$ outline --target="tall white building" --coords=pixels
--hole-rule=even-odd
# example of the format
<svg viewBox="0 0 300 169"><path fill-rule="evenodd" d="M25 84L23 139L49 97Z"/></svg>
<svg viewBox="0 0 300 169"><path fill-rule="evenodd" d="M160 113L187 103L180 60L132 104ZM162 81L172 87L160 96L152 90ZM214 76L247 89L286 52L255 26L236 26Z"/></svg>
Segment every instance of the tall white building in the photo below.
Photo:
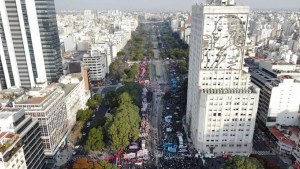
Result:
<svg viewBox="0 0 300 169"><path fill-rule="evenodd" d="M5 0L1 0L0 5L0 80L3 88L10 88L11 86L31 88L35 86L35 83L40 83L57 81L62 74L62 63L60 53L60 43L58 35L58 30L56 20L56 16L54 0Z"/></svg>
<svg viewBox="0 0 300 169"><path fill-rule="evenodd" d="M215 154L227 153L237 155L250 155L252 148L252 140L254 131L258 101L259 89L250 83L250 75L247 69L243 67L244 50L248 27L249 6L236 6L234 0L216 0L207 5L194 5L192 9L192 21L190 45L189 76L188 88L187 115L186 119L190 128L191 136L194 146L199 152L206 153L217 153Z"/></svg>
<svg viewBox="0 0 300 169"><path fill-rule="evenodd" d="M250 70L251 77L251 81L255 84L261 89L260 92L259 102L257 114L257 123L261 128L270 127L278 125L295 126L300 126L299 114L300 110L300 99L298 99L300 94L300 83L299 79L300 74L297 68L297 64L290 63L283 61L260 61L259 64L259 68L253 69Z"/></svg>
<svg viewBox="0 0 300 169"><path fill-rule="evenodd" d="M23 109L15 108L5 108L0 111L0 169L12 169L17 168L19 169L24 168L33 169L41 169L45 168L45 156L43 153L43 147L41 137L41 133L39 129L39 124L37 119L32 119L30 116L26 115ZM9 145L11 146L4 146Z"/></svg>
<svg viewBox="0 0 300 169"><path fill-rule="evenodd" d="M35 88L31 90L27 93L16 99L14 103L14 107L19 108L23 108L26 115L30 115L34 119L38 119L39 123L39 127L41 132L41 137L43 142L44 150L44 154L46 155L46 159L48 163L52 163L55 158L60 147L65 143L65 139L69 130L67 123L67 116L65 100L65 95L64 91L55 84L51 84L46 88Z"/></svg>

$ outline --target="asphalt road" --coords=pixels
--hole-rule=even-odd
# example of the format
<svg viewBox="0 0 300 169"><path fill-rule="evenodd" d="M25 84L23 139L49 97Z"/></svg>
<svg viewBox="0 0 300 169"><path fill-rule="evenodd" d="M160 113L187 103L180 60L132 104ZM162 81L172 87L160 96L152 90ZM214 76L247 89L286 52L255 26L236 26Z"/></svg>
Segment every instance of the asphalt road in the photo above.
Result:
<svg viewBox="0 0 300 169"><path fill-rule="evenodd" d="M161 119L162 115L164 103L162 98L163 94L163 93L167 92L165 90L166 88L160 84L168 82L166 69L163 61L160 56L160 51L157 49L153 49L154 56L155 60L151 60L152 68L156 69L154 68L157 66L161 67L160 68L155 70L162 71L160 72L152 71L151 76L151 84L154 84L153 100L153 104L152 108L150 126L151 124L152 138L152 147L155 147L160 144L160 141L162 133L160 126L162 118ZM158 42L157 42L156 38L154 38L153 45L157 45ZM158 161L159 161L157 157L156 158L155 162L156 166L159 166ZM159 77L157 77L157 74L162 75Z"/></svg>

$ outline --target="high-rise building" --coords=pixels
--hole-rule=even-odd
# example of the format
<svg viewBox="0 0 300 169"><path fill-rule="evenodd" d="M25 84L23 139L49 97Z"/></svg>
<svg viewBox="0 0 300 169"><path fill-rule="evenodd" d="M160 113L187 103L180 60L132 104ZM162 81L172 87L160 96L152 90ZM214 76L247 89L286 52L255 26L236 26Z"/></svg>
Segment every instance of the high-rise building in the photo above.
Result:
<svg viewBox="0 0 300 169"><path fill-rule="evenodd" d="M251 77L251 81L255 84L260 88L260 94L257 115L257 125L263 129L268 129L265 127L272 127L278 125L295 126L299 126L300 119L299 118L300 106L300 101L298 98L300 94L300 85L299 76L300 74L296 64L291 63L280 60L266 60L264 61L260 61L258 68L252 68L250 71Z"/></svg>
<svg viewBox="0 0 300 169"><path fill-rule="evenodd" d="M0 80L3 88L9 88L12 86L30 88L34 86L38 83L57 81L62 74L62 63L60 53L60 44L56 19L56 15L54 3L54 0L0 0L0 49Z"/></svg>
<svg viewBox="0 0 300 169"><path fill-rule="evenodd" d="M27 93L16 99L15 98L14 107L19 108L23 108L26 115L30 115L33 119L37 119L39 122L39 127L41 134L42 142L43 140L44 153L46 157L47 164L53 163L56 158L58 154L57 153L66 140L66 137L70 128L67 124L67 116L65 98L65 92L59 87L55 83L45 88L36 88L32 89Z"/></svg>
<svg viewBox="0 0 300 169"><path fill-rule="evenodd" d="M259 92L259 88L250 83L250 75L247 68L243 67L244 50L248 28L248 23L249 7L245 6L236 6L234 0L216 0L207 5L194 5L192 8L192 20L189 63L187 114L186 120L190 128L191 137L194 145L197 150L202 153L217 153L215 154L227 153L237 155L249 155L252 150L252 140L254 131Z"/></svg>
<svg viewBox="0 0 300 169"><path fill-rule="evenodd" d="M32 117L25 114L24 109L14 108L5 108L0 111L0 169L13 168L17 168L40 169L45 168L45 156L43 152L43 146L41 138L41 133L39 129L39 125L38 120L30 118ZM11 145L8 147L3 145Z"/></svg>

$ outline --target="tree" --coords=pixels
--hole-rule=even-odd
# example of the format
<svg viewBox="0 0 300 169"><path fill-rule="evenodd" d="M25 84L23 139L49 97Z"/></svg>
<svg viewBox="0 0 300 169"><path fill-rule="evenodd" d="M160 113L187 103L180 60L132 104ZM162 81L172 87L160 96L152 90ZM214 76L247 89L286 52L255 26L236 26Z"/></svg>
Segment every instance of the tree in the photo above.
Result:
<svg viewBox="0 0 300 169"><path fill-rule="evenodd" d="M104 167L104 169L117 169L117 167L112 164L109 163L103 160L99 162L100 165Z"/></svg>
<svg viewBox="0 0 300 169"><path fill-rule="evenodd" d="M97 127L95 128L99 127L103 127L105 125L107 118L103 116L104 117L100 117L96 122L94 125L94 127Z"/></svg>
<svg viewBox="0 0 300 169"><path fill-rule="evenodd" d="M94 109L98 107L99 105L98 101L93 99L89 99L87 102L87 104L86 104L89 108Z"/></svg>
<svg viewBox="0 0 300 169"><path fill-rule="evenodd" d="M119 51L117 54L117 57L120 57L125 55L126 53L122 50L123 51Z"/></svg>
<svg viewBox="0 0 300 169"><path fill-rule="evenodd" d="M88 159L83 157L79 157L79 159L78 157L72 166L72 169L92 169L93 167L93 162L88 160Z"/></svg>
<svg viewBox="0 0 300 169"><path fill-rule="evenodd" d="M139 136L139 124L140 122L139 109L137 106L133 105L129 95L128 93L124 93L119 97L118 101L119 105L116 109L114 114L107 119L105 126L110 141L110 145L113 150L117 150L122 149L129 145L131 141L135 141Z"/></svg>
<svg viewBox="0 0 300 169"><path fill-rule="evenodd" d="M116 93L117 95L121 95L123 93L127 93L129 94L131 99L135 105L140 105L141 99L142 88L141 87L138 83L132 82L128 83L127 83L123 86L117 89Z"/></svg>
<svg viewBox="0 0 300 169"><path fill-rule="evenodd" d="M111 91L107 93L105 97L106 97L106 101L107 100L105 104L111 108L117 107L118 105L117 97L118 98L116 91L115 93L115 91Z"/></svg>
<svg viewBox="0 0 300 169"><path fill-rule="evenodd" d="M133 64L130 69L131 69L132 72L135 78L136 76L137 78L138 74L139 68L137 64Z"/></svg>
<svg viewBox="0 0 300 169"><path fill-rule="evenodd" d="M90 119L93 113L94 112L90 109L85 109L87 110L79 110L77 113L76 117L77 121L80 121L85 122L89 119Z"/></svg>
<svg viewBox="0 0 300 169"><path fill-rule="evenodd" d="M272 161L263 156L262 156L255 154L251 154L250 157L252 157L256 159L263 165L265 169L280 169L280 166Z"/></svg>
<svg viewBox="0 0 300 169"><path fill-rule="evenodd" d="M185 74L188 72L187 63L186 64L185 60L178 60L178 65L177 63L180 73Z"/></svg>
<svg viewBox="0 0 300 169"><path fill-rule="evenodd" d="M101 94L95 94L93 97L94 100L98 101L99 104L102 100L103 98L103 96Z"/></svg>
<svg viewBox="0 0 300 169"><path fill-rule="evenodd" d="M74 127L71 131L69 136L70 142L71 142L75 145L76 144L78 140L80 140L82 136L82 131L81 133L83 126L84 123L81 121L77 121Z"/></svg>
<svg viewBox="0 0 300 169"><path fill-rule="evenodd" d="M102 151L102 148L103 150L105 143L104 145L103 136L104 138L103 134L103 130L101 126L97 127L99 128L92 128L89 133L88 136L87 143L86 141L85 149L95 151Z"/></svg>
<svg viewBox="0 0 300 169"><path fill-rule="evenodd" d="M256 159L251 157L239 156L234 156L236 157L232 157L225 162L226 163L222 165L221 169L264 169L264 168L260 162Z"/></svg>
<svg viewBox="0 0 300 169"><path fill-rule="evenodd" d="M74 169L116 169L113 165L106 162L102 162L102 161L98 163L99 162L93 161L92 161L84 157L81 157L77 158L75 162L73 164L71 168Z"/></svg>

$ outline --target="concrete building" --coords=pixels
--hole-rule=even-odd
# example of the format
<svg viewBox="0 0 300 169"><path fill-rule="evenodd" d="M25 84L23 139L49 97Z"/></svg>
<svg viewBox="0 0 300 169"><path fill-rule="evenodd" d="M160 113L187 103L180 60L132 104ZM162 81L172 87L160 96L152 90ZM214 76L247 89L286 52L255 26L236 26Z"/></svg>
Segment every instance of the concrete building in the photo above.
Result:
<svg viewBox="0 0 300 169"><path fill-rule="evenodd" d="M259 61L259 68L253 69L250 70L251 76L251 81L255 84L261 89L260 93L258 110L257 115L257 124L262 128L274 126L276 125L299 126L299 112L300 100L298 99L300 94L300 81L292 77L298 74L299 77L300 73L299 71L297 74L296 65L282 61Z"/></svg>
<svg viewBox="0 0 300 169"><path fill-rule="evenodd" d="M269 128L270 135L272 140L276 143L276 147L275 148L282 153L289 154L291 155L296 148L297 144L295 143L299 141L299 127L282 127L279 125L275 126L277 127L273 127Z"/></svg>
<svg viewBox="0 0 300 169"><path fill-rule="evenodd" d="M41 133L39 127L38 120L34 119L27 115L25 115L24 109L15 108L5 108L0 111L0 143L0 160L0 169L18 168L39 169L45 168L45 156L43 152L43 147L41 137ZM11 144L9 147L1 147L5 142Z"/></svg>
<svg viewBox="0 0 300 169"><path fill-rule="evenodd" d="M85 91L84 80L82 77L81 73L77 74L70 74L66 76L61 77L59 81L65 93L65 100L67 115L68 122L68 126L74 126L76 122L76 114L78 110L87 108L86 107L86 103L90 96L90 93Z"/></svg>
<svg viewBox="0 0 300 169"><path fill-rule="evenodd" d="M56 20L56 15L54 3L54 0L46 0L48 1L40 0L30 1L26 0L22 2L18 0L2 0L0 3L0 53L0 80L3 88L9 88L13 86L20 87L30 88L34 87L36 83L41 83L57 81L62 74L62 64L60 52L60 43L58 35L58 30Z"/></svg>
<svg viewBox="0 0 300 169"><path fill-rule="evenodd" d="M189 126L192 140L195 148L202 153L213 153L218 154L227 153L235 155L249 155L252 150L252 142L256 118L256 114L258 102L259 88L250 83L250 75L247 68L243 67L244 50L248 27L249 6L236 6L234 1L217 0L207 5L194 5L192 8L192 25L191 29L188 84L188 92L186 121Z"/></svg>
<svg viewBox="0 0 300 169"><path fill-rule="evenodd" d="M54 162L58 151L61 146L65 143L65 139L67 135L67 132L69 129L67 121L67 114L65 100L65 92L54 84L48 86L45 88L36 88L32 89L28 92L15 100L14 107L19 108L23 108L26 115L30 115L34 119L38 119L42 138L43 142L44 152L45 153L47 162L50 163Z"/></svg>
<svg viewBox="0 0 300 169"><path fill-rule="evenodd" d="M87 54L84 55L83 60L84 67L88 68L89 70L89 78L90 80L95 82L96 81L100 81L104 79L107 71L106 62L106 58L104 54L100 54L102 53L98 50L92 50L91 53L91 55Z"/></svg>

